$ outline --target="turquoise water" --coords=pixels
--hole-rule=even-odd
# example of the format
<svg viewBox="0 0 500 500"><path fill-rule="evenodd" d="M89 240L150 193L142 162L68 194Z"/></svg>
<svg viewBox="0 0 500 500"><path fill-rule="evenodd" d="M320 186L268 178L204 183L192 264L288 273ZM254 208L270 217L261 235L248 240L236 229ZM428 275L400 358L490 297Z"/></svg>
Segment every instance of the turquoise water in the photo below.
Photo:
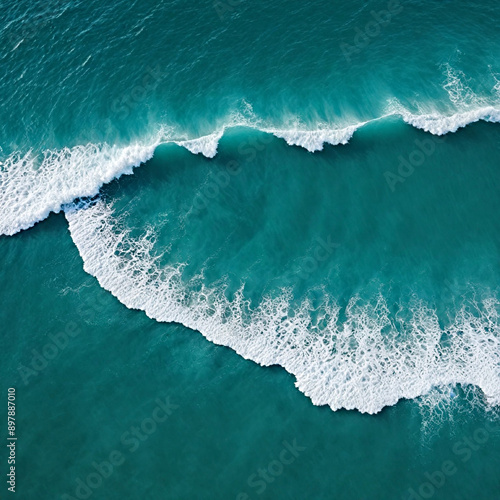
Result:
<svg viewBox="0 0 500 500"><path fill-rule="evenodd" d="M500 401L499 255L500 121L500 9L495 2L288 2L126 3L53 2L5 4L1 25L0 186L1 371L2 393L16 387L17 493L24 499L121 498L418 499L494 499L500 495L498 405Z"/></svg>

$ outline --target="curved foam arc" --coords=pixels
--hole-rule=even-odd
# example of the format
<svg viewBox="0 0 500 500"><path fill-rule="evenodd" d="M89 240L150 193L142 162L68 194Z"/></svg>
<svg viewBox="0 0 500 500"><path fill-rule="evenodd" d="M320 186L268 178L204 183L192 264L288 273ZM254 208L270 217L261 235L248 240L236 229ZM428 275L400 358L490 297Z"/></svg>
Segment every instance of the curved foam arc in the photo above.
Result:
<svg viewBox="0 0 500 500"><path fill-rule="evenodd" d="M393 114L400 115L405 122L419 129L429 132L434 135L443 135L456 132L458 129L463 128L470 124L480 121L495 123L500 123L500 109L490 106L479 108L468 111L460 112L450 116L445 116L438 114L430 114L416 115L403 110Z"/></svg>
<svg viewBox="0 0 500 500"><path fill-rule="evenodd" d="M194 139L179 141L172 141L176 144L183 147L189 151L194 154L201 154L208 158L212 158L216 156L219 142L225 131L225 127L221 130L213 133L209 135Z"/></svg>
<svg viewBox="0 0 500 500"><path fill-rule="evenodd" d="M124 174L132 174L134 168L152 157L158 142L147 145L135 144L121 148L114 146L91 144L53 151L45 151L41 159L30 151L23 156L19 153L11 154L0 167L0 234L11 235L28 228L47 217L52 212L59 212L63 204L69 203L79 197L96 195L103 185Z"/></svg>
<svg viewBox="0 0 500 500"><path fill-rule="evenodd" d="M475 316L462 307L446 330L448 339L446 345L440 343L443 332L435 312L422 302L411 308L410 319L392 318L383 299L379 296L373 304L363 305L354 296L344 312L344 324L339 326L339 308L333 301L324 304L322 318L313 320L309 313L310 307L307 301L292 310L290 293L285 291L277 298L264 298L257 308L252 309L240 292L231 303L224 295L224 291L200 286L192 288L181 280L181 266L160 269L153 253L153 242L147 233L142 239L132 239L113 216L113 208L98 200L90 204L65 207L71 235L83 260L85 271L97 278L101 286L110 292L129 308L145 311L149 317L162 322L177 322L200 332L210 341L230 347L242 356L265 366L280 365L296 377L296 386L317 405L328 405L334 410L343 408L375 413L403 398L415 398L427 393L434 387L462 384L475 385L482 389L491 404L500 405L500 334L499 301L495 299L485 300ZM404 342L395 340L402 327Z"/></svg>
<svg viewBox="0 0 500 500"><path fill-rule="evenodd" d="M47 217L52 212L58 212L63 204L72 203L76 198L96 195L103 185L125 174L131 174L133 169L151 158L157 146L167 143L174 143L185 148L195 155L200 153L211 159L216 155L220 138L224 135L226 129L238 126L233 124L209 135L193 139L178 140L158 138L124 147L91 144L44 153L41 165L37 167L38 157L29 152L23 156L19 153L11 154L0 167L0 235L11 235L28 228ZM370 123L390 117L399 116L408 124L438 136L451 132L477 121L500 122L500 109L490 106L445 116L437 114L414 115L397 104L384 116L338 129L300 130L282 130L253 127L244 122L241 126L272 134L291 145L303 147L311 152L322 150L325 143L334 145L346 144L358 129Z"/></svg>
<svg viewBox="0 0 500 500"><path fill-rule="evenodd" d="M416 114L411 113L399 105L393 105L388 113L380 117L376 118L340 129L300 130L287 130L263 129L262 131L271 133L277 137L283 139L290 145L303 147L311 152L321 151L325 144L337 145L342 144L347 144L357 130L369 124L391 117L401 117L403 121L414 127L439 136L454 132L472 123L480 121L500 123L500 109L492 106L487 106L446 116L438 113Z"/></svg>
<svg viewBox="0 0 500 500"><path fill-rule="evenodd" d="M337 145L341 144L346 145L357 130L368 122L363 122L358 124L346 127L342 129L336 129L302 130L285 130L267 129L263 131L274 134L273 135L286 141L288 145L302 147L310 152L322 151L325 144Z"/></svg>

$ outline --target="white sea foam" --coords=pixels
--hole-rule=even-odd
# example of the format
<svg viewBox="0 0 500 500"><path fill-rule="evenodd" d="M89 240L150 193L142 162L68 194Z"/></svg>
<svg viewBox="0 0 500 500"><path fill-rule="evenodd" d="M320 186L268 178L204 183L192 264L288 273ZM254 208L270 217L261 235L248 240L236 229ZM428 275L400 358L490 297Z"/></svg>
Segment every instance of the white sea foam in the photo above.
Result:
<svg viewBox="0 0 500 500"><path fill-rule="evenodd" d="M458 129L463 128L470 124L478 121L482 121L500 123L500 109L492 106L488 106L458 113L448 116L444 116L438 113L434 113L419 115L412 114L404 110L393 114L399 114L405 122L415 127L431 133L434 135L442 135L456 132Z"/></svg>
<svg viewBox="0 0 500 500"><path fill-rule="evenodd" d="M58 212L63 204L69 203L77 198L95 195L103 185L124 174L131 174L134 168L151 158L158 144L172 142L187 149L194 154L201 154L212 159L217 153L219 142L227 128L241 126L270 133L292 145L300 146L311 152L323 150L324 144L346 144L358 129L370 123L392 116L400 116L406 123L435 135L441 135L451 132L477 121L500 122L500 109L492 106L475 108L447 116L437 113L411 114L396 102L392 102L386 115L369 121L338 128L323 128L316 130L303 130L299 129L281 130L252 125L246 119L238 123L236 116L230 124L209 135L198 138L177 140L170 139L162 133L148 141L123 147L92 144L59 150L45 151L42 155L14 153L0 163L0 235L10 235L27 228L44 219L52 212Z"/></svg>
<svg viewBox="0 0 500 500"><path fill-rule="evenodd" d="M217 153L218 145L220 140L224 133L225 129L224 128L219 131L213 133L209 135L194 139L179 141L173 141L177 144L185 148L189 151L194 154L201 154L208 158L213 158Z"/></svg>
<svg viewBox="0 0 500 500"><path fill-rule="evenodd" d="M264 131L271 133L277 137L285 140L290 145L303 147L311 152L321 151L325 144L337 145L342 144L347 144L358 128L362 127L366 123L359 123L354 125L339 129L300 130L283 130L269 129Z"/></svg>
<svg viewBox="0 0 500 500"><path fill-rule="evenodd" d="M52 212L58 212L63 204L69 203L79 197L96 195L102 185L123 174L131 174L134 168L152 157L157 143L146 145L135 144L125 147L91 144L47 152L39 156L31 152L24 154L14 153L7 157L0 167L0 234L10 235L32 226L37 222L44 219Z"/></svg>
<svg viewBox="0 0 500 500"><path fill-rule="evenodd" d="M499 75L495 74L492 75L495 81L495 84L493 90L498 98L500 98L500 79Z"/></svg>
<svg viewBox="0 0 500 500"><path fill-rule="evenodd" d="M447 62L444 66L444 74L446 77L443 87L448 94L450 101L454 104L461 107L468 106L472 106L479 107L485 103L471 88L469 84L470 80L463 72L453 68Z"/></svg>
<svg viewBox="0 0 500 500"><path fill-rule="evenodd" d="M500 122L500 109L483 97L478 96L472 89L470 85L470 79L461 71L455 69L447 63L442 66L445 79L442 87L447 93L455 111L446 114L436 111L424 111L422 108L418 114L411 113L402 106L397 100L393 100L389 106L390 114L401 116L406 123L435 135L442 135L455 132L459 129L477 121ZM496 94L496 85L492 90L492 94Z"/></svg>
<svg viewBox="0 0 500 500"><path fill-rule="evenodd" d="M242 356L263 365L280 365L296 377L296 386L317 405L328 405L334 410L343 408L375 413L403 398L415 398L428 393L432 388L468 384L480 387L491 405L500 405L500 334L499 301L495 299L485 300L474 313L464 307L457 312L455 318L446 328L447 340L442 342L443 330L434 311L420 301L411 306L411 318L393 317L381 297L368 305L353 297L343 315L342 326L339 320L340 308L332 302L324 305L322 317L312 320L310 303L304 302L291 313L291 296L285 290L279 298L264 298L259 306L252 309L240 293L230 302L223 291L182 282L180 266L159 269L150 233L134 240L113 215L113 209L100 200L85 205L65 207L72 237L84 261L84 269L97 278L102 287L109 291L129 308L143 310L150 317L162 322L178 322L201 333L212 342L230 347Z"/></svg>

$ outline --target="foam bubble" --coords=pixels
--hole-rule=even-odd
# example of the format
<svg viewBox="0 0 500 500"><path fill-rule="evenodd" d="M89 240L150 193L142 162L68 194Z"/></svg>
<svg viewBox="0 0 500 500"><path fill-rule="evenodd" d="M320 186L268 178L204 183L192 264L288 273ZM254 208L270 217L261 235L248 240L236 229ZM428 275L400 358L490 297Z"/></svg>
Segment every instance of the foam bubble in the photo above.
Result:
<svg viewBox="0 0 500 500"><path fill-rule="evenodd" d="M113 208L99 199L91 203L69 206L65 209L71 235L84 262L84 270L97 278L102 287L109 291L129 308L143 310L151 318L165 322L177 322L200 332L210 341L230 347L242 356L265 366L280 365L296 377L296 386L317 405L328 405L334 410L343 408L375 413L403 398L415 398L428 393L432 388L471 384L480 387L491 405L500 405L500 302L492 297L477 305L475 312L463 306L443 331L435 311L421 301L411 305L404 315L393 316L382 297L375 297L372 303L362 302L354 296L343 313L343 325L339 320L341 310L333 300L326 299L319 315L317 306L313 317L311 305L307 300L297 306L292 306L291 293L285 290L277 297L264 297L258 307L252 308L240 290L232 301L226 298L223 289L209 289L199 281L184 283L181 277L182 265L159 268L150 231L141 238L132 238L113 214ZM446 342L441 341L446 332Z"/></svg>

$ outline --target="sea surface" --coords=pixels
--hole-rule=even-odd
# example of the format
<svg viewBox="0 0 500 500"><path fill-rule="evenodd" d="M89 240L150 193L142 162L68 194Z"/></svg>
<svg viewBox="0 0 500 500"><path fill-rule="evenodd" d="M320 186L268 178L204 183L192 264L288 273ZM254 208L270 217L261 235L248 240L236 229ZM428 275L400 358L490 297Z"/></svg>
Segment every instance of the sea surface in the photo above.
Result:
<svg viewBox="0 0 500 500"><path fill-rule="evenodd" d="M0 379L5 408L8 388L16 389L16 493L21 500L130 499L342 500L500 499L500 4L494 1L348 0L298 2L280 0L152 1L0 1ZM0 425L2 474L7 474L7 410ZM11 494L4 483L0 498Z"/></svg>

